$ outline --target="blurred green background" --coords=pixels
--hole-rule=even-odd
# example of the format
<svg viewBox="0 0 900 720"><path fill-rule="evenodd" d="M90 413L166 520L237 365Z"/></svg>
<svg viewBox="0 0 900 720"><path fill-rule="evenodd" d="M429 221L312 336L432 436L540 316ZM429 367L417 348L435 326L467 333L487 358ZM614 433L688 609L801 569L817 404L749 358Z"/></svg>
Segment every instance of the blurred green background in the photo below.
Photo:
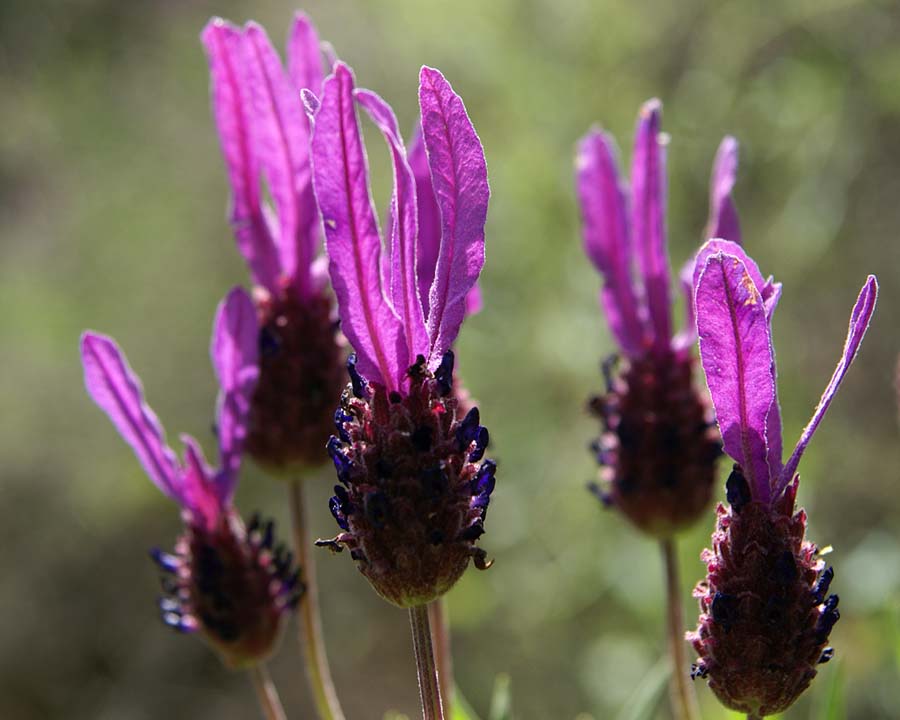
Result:
<svg viewBox="0 0 900 720"><path fill-rule="evenodd" d="M595 301L599 280L582 255L572 183L572 145L596 121L615 132L627 157L638 104L654 94L665 102L664 128L669 132L670 251L677 268L696 247L705 221L709 168L719 139L730 132L741 141L741 169L736 194L747 249L786 289L774 323L787 447L792 446L834 367L856 292L869 271L880 275L881 303L858 361L803 462L800 501L809 510L811 540L832 545L843 618L831 637L838 654L785 718L895 718L900 716L900 506L897 408L894 386L900 270L900 10L895 2L832 0L781 3L554 0L445 2L320 0L304 7L361 81L392 102L405 128L414 123L418 66L439 66L464 98L485 146L492 186L483 312L466 324L457 349L465 381L479 401L502 469L483 545L497 562L487 573L470 570L449 596L458 681L475 709L485 715L496 673L510 673L515 716L522 720L616 718L658 661L663 647L659 550L583 490L595 471L586 446L597 428L583 410L586 397L601 386L597 363L613 348ZM177 513L144 476L130 452L83 391L76 339L86 326L114 335L127 352L173 442L181 430L197 434L208 448L215 390L206 350L214 305L229 287L247 278L225 220L227 186L208 104L207 66L197 35L210 15L262 21L280 48L295 6L286 2L135 0L4 1L0 5L0 323L2 422L0 437L0 718L126 719L253 718L258 713L246 678L227 672L203 643L168 632L156 619L157 576L146 549L172 544L180 525ZM347 557L319 557L326 633L337 685L350 718L379 718L390 707L415 716L417 695L406 614L377 599ZM272 668L293 717L312 717L292 629ZM246 514L259 507L286 522L285 489L247 463L238 499ZM680 543L687 623L696 621L689 588L705 571L697 557L713 525L713 511ZM309 481L314 534L331 535L335 527L325 505L334 477L325 469ZM377 198L385 209L387 157L380 139L369 132ZM706 719L729 717L700 682L696 683ZM664 701L652 717L670 717Z"/></svg>

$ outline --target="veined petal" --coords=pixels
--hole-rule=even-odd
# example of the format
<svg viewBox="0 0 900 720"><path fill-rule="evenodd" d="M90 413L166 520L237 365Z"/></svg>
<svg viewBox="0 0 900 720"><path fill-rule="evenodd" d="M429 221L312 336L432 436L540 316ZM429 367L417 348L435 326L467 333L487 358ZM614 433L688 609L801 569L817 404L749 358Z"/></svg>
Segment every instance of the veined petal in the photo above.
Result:
<svg viewBox="0 0 900 720"><path fill-rule="evenodd" d="M324 223L330 275L337 298L343 331L357 352L359 370L368 380L384 384L390 390L398 388L408 367L404 363L409 356L403 326L383 294L381 278L381 242L368 184L367 161L353 99L354 80L352 72L344 63L337 63L333 74L325 80L320 106L315 116L311 148L316 194Z"/></svg>
<svg viewBox="0 0 900 720"><path fill-rule="evenodd" d="M477 314L483 309L483 298L480 286L477 282L469 291L466 296L465 309L466 317Z"/></svg>
<svg viewBox="0 0 900 720"><path fill-rule="evenodd" d="M851 314L847 336L842 354L830 381L825 389L809 423L804 429L798 442L788 461L785 465L776 490L776 495L782 491L792 479L797 469L800 460L808 444L825 414L847 371L857 355L859 347L867 330L876 305L878 290L878 284L875 276L870 275L860 292Z"/></svg>
<svg viewBox="0 0 900 720"><path fill-rule="evenodd" d="M720 251L706 258L695 287L695 302L701 360L715 409L726 452L742 467L756 501L768 502L770 497L770 481L766 437L766 418L775 399L774 359L768 322L760 293L740 257Z"/></svg>
<svg viewBox="0 0 900 720"><path fill-rule="evenodd" d="M189 435L182 435L181 440L185 447L183 467L179 475L179 491L185 499L184 506L192 512L194 522L202 522L206 528L211 530L215 525L223 509L231 500L231 495L223 499L216 482L216 474L209 466L197 441Z"/></svg>
<svg viewBox="0 0 900 720"><path fill-rule="evenodd" d="M211 345L211 357L221 388L217 405L217 428L220 457L220 470L216 484L220 499L224 502L230 501L237 481L253 393L259 376L258 340L259 330L255 307L251 299L242 288L234 288L218 306Z"/></svg>
<svg viewBox="0 0 900 720"><path fill-rule="evenodd" d="M671 331L671 302L669 284L669 266L666 250L665 206L666 202L665 163L665 151L660 138L661 104L658 100L650 100L642 107L637 126L631 175L632 193L632 236L635 241L639 268L644 287L649 318L655 347L661 351L669 347Z"/></svg>
<svg viewBox="0 0 900 720"><path fill-rule="evenodd" d="M429 345L424 316L418 292L416 273L417 206L415 179L406 159L406 155L394 113L385 101L376 94L367 90L356 90L355 97L384 135L391 152L394 175L394 186L391 201L390 290L394 308L401 318L406 334L406 342L409 353L406 365L413 365L418 354L427 355Z"/></svg>
<svg viewBox="0 0 900 720"><path fill-rule="evenodd" d="M684 324L681 330L673 340L673 346L677 349L687 349L697 341L696 319L694 308L693 278L695 266L695 260L689 260L683 265L679 275L679 285L684 297Z"/></svg>
<svg viewBox="0 0 900 720"><path fill-rule="evenodd" d="M239 29L219 18L212 18L201 34L210 65L212 105L231 188L230 222L234 229L239 249L249 265L254 281L272 292L277 291L277 281L280 270L278 257L261 205L259 187L259 167L252 149L252 142L248 116L249 108L248 88L241 49L242 34Z"/></svg>
<svg viewBox="0 0 900 720"><path fill-rule="evenodd" d="M720 144L714 161L710 185L710 197L709 218L704 237L726 239L741 244L741 236L738 218L731 196L736 179L738 164L738 142L732 136L726 136Z"/></svg>
<svg viewBox="0 0 900 720"><path fill-rule="evenodd" d="M312 22L304 12L296 12L288 37L287 47L288 73L296 91L304 89L309 89L317 95L321 93L324 77L322 61L322 55L318 33Z"/></svg>
<svg viewBox="0 0 900 720"><path fill-rule="evenodd" d="M263 29L255 23L248 23L244 35L245 62L250 91L255 149L277 210L279 230L277 241L282 273L293 281L300 292L305 294L309 287L309 267L313 257L318 236L318 220L309 167L309 125L300 98L298 89L293 86Z"/></svg>
<svg viewBox="0 0 900 720"><path fill-rule="evenodd" d="M122 437L132 448L148 476L162 492L180 504L184 505L184 498L179 491L177 482L179 471L176 457L165 441L164 432L158 418L145 401L140 380L130 367L123 353L111 338L91 332L85 332L81 339L81 352L86 389L93 400L108 416Z"/></svg>
<svg viewBox="0 0 900 720"><path fill-rule="evenodd" d="M583 240L586 253L604 279L601 301L612 332L627 355L638 355L643 349L643 330L640 306L632 279L632 265L633 261L627 213L627 206L618 168L614 140L599 130L593 130L579 142L576 163L576 181L581 211Z"/></svg>
<svg viewBox="0 0 900 720"><path fill-rule="evenodd" d="M466 296L477 281L484 262L484 229L490 192L483 148L468 116L463 102L438 70L423 66L420 72L419 98L424 141L428 157L434 191L441 214L441 242L434 278L429 295L429 311L427 325L431 343L429 365L434 368L454 342L466 312Z"/></svg>
<svg viewBox="0 0 900 720"><path fill-rule="evenodd" d="M434 280L434 276L441 244L441 213L434 191L431 174L421 128L421 122L418 122L408 149L408 162L414 174L416 185L418 232L416 269L420 298L426 318L429 312L429 293Z"/></svg>
<svg viewBox="0 0 900 720"><path fill-rule="evenodd" d="M695 287L699 276L705 266L705 262L708 257L721 252L732 255L740 259L762 297L767 316L771 322L772 315L781 295L782 285L770 277L765 280L757 264L744 250L740 245L729 240L710 239L698 251L694 265L693 276L693 282Z"/></svg>

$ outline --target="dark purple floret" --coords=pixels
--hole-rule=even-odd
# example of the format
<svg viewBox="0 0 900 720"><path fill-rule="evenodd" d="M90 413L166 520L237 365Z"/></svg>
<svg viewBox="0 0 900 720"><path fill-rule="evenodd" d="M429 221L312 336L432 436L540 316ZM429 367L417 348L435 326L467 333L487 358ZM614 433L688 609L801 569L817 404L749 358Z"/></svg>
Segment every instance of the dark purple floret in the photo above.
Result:
<svg viewBox="0 0 900 720"><path fill-rule="evenodd" d="M834 572L833 567L830 566L823 570L813 589L813 596L816 604L820 604L824 602L834 576Z"/></svg>
<svg viewBox="0 0 900 720"><path fill-rule="evenodd" d="M434 374L435 380L437 381L441 396L446 396L450 394L453 388L453 382L454 354L451 350L447 350L443 356L440 364Z"/></svg>
<svg viewBox="0 0 900 720"><path fill-rule="evenodd" d="M360 399L365 399L368 395L368 386L366 381L360 374L357 368L357 357L355 353L351 353L348 358L347 363L347 368L351 381L352 392L354 396Z"/></svg>
<svg viewBox="0 0 900 720"><path fill-rule="evenodd" d="M736 513L740 513L741 509L752 500L749 484L739 466L735 464L726 482L726 499Z"/></svg>
<svg viewBox="0 0 900 720"><path fill-rule="evenodd" d="M349 442L350 440L349 436L344 428L344 424L352 420L352 416L346 414L340 406L335 412L334 417L334 423L340 440L344 442Z"/></svg>

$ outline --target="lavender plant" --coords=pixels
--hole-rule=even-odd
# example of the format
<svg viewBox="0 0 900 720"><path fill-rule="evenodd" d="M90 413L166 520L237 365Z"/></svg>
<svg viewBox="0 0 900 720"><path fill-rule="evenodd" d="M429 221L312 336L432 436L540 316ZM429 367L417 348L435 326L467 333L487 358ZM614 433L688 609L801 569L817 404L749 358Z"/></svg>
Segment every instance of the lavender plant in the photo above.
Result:
<svg viewBox="0 0 900 720"><path fill-rule="evenodd" d="M633 154L630 193L620 177L615 140L601 129L593 129L579 143L576 161L576 182L581 209L585 252L604 279L599 302L621 354L603 362L607 391L591 400L589 407L602 424L602 434L591 446L600 465L600 483L589 486L605 505L616 507L640 530L660 540L666 569L668 629L674 664L672 690L673 708L679 718L691 718L698 714L684 668L683 627L674 534L696 522L710 502L720 448L708 399L695 385L693 347L696 337L689 278L682 273L686 315L682 331L674 336L671 329L672 306L665 232L665 153L660 131L661 103L652 99L643 105L638 118ZM737 215L730 196L737 170L737 142L727 136L720 145L712 171L709 217L706 233L740 239Z"/></svg>
<svg viewBox="0 0 900 720"><path fill-rule="evenodd" d="M213 107L231 187L231 220L238 247L250 267L259 322L259 378L250 409L247 451L263 468L288 478L295 550L301 559L308 592L300 603L301 645L306 656L306 669L321 719L342 720L343 714L334 689L322 636L315 571L300 484L303 473L328 459L323 449L332 428L333 402L344 383L342 351L323 257L316 259L322 241L321 224L313 192L309 150L310 124L300 101L300 89L322 90L323 70L318 34L306 15L297 13L289 33L286 71L262 28L251 22L241 29L215 17L201 33L210 64ZM269 190L274 207L262 201L261 180Z"/></svg>
<svg viewBox="0 0 900 720"><path fill-rule="evenodd" d="M435 200L440 211L441 231L433 269L422 247L429 234L418 229L420 206L415 179L392 109L373 92L355 88L353 72L340 62L324 85L321 102L311 92L304 95L314 122L312 149L316 194L324 222L332 283L337 296L343 330L356 351L348 364L350 381L335 417L337 432L327 445L340 480L329 506L342 533L322 544L335 550L348 548L360 571L384 599L410 609L424 717L443 718L425 606L449 590L473 559L478 568L487 568L486 553L476 546L494 486L496 464L483 458L489 438L476 407L459 417L453 381L454 356L451 348L466 313L468 299L484 263L484 229L489 193L484 153L461 100L437 69L421 68L419 92L422 135ZM385 137L391 153L395 181L389 223L390 244L384 257L370 194L366 157L355 106L362 106Z"/></svg>
<svg viewBox="0 0 900 720"><path fill-rule="evenodd" d="M826 567L815 545L805 539L807 513L794 507L799 483L798 463L859 349L875 307L878 288L874 275L867 279L854 306L842 357L811 418L787 462L782 464L781 418L776 389L776 370L770 324L782 287L763 277L754 261L735 243L712 239L700 251L693 276L701 358L726 452L736 462L726 484L729 507L719 504L712 548L701 555L709 574L695 589L701 612L697 630L687 636L700 656L692 675L709 679L709 685L723 704L754 719L778 713L790 706L815 678L817 665L828 661L834 652L827 644L831 629L839 618L837 594L828 594L834 571Z"/></svg>
<svg viewBox="0 0 900 720"><path fill-rule="evenodd" d="M258 329L253 303L242 289L233 289L218 307L210 352L220 386L216 425L220 459L216 468L208 466L198 442L189 436L181 436L186 448L181 462L165 442L163 428L145 401L140 382L113 339L87 331L80 342L86 389L133 450L151 481L181 507L184 530L171 553L155 550L151 554L162 572L163 597L158 601L163 622L180 632L200 634L218 653L227 666L250 669L269 717L279 717L280 708L263 664L277 646L286 613L295 607L304 589L290 551L275 543L273 521L261 523L257 515L246 527L232 504L248 429L251 399L258 381Z"/></svg>

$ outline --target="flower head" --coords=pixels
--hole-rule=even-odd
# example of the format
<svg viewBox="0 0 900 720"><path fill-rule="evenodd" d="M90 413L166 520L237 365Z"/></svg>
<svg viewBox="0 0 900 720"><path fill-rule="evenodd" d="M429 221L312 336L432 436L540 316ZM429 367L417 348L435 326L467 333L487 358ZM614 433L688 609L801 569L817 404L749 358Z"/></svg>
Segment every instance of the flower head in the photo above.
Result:
<svg viewBox="0 0 900 720"><path fill-rule="evenodd" d="M84 333L80 344L87 391L134 451L152 483L180 506L185 527L172 555L155 549L151 554L164 573L163 587L166 594L159 602L162 619L167 625L184 632L200 632L231 667L256 662L269 654L276 643L284 612L295 604L300 594L299 575L284 549L273 549L273 526L255 521L245 528L232 503L240 467L251 397L258 380L256 316L251 300L241 289L232 290L218 308L210 351L221 389L218 401L216 427L220 458L216 468L208 466L198 443L189 436L181 436L186 448L181 462L166 443L161 424L144 400L141 384L113 339L91 332Z"/></svg>
<svg viewBox="0 0 900 720"><path fill-rule="evenodd" d="M436 69L421 68L419 94L422 127L407 155L392 109L375 93L355 88L352 71L340 62L324 84L321 102L310 92L304 97L314 118L312 149L316 195L324 223L331 278L338 300L342 328L356 352L349 364L351 380L334 419L337 429L328 446L340 480L330 506L342 533L323 543L337 550L348 546L361 571L384 598L404 607L428 602L449 589L474 557L477 566L486 566L484 552L475 547L494 485L495 464L483 458L489 436L475 407L462 417L454 390L452 345L472 304L472 292L484 261L484 230L489 192L483 149L459 97ZM368 114L385 138L393 161L394 185L388 226L389 246L385 257L368 187L367 162L356 112L357 104Z"/></svg>
<svg viewBox="0 0 900 720"><path fill-rule="evenodd" d="M695 297L701 358L726 452L736 463L726 485L729 508L719 505L712 549L703 553L709 576L694 590L702 608L698 630L688 636L700 656L694 674L705 677L721 701L731 709L762 716L784 711L802 692L816 674L815 664L828 661L834 652L826 646L831 628L838 619L838 596L827 594L834 572L825 566L813 544L805 540L806 513L795 509L799 461L856 355L876 305L877 281L869 275L852 311L848 335L840 361L810 421L786 463L782 464L781 420L776 389L776 370L769 322L780 295L780 285L764 279L755 263L734 243L713 239L700 250L694 275Z"/></svg>
<svg viewBox="0 0 900 720"><path fill-rule="evenodd" d="M579 143L576 165L576 181L581 207L585 251L604 279L599 301L621 353L603 364L607 392L591 400L590 409L602 422L602 436L591 445L601 466L602 486L590 486L607 503L619 508L642 530L663 538L694 522L709 504L720 447L712 423L707 399L693 385L694 358L689 350L696 338L688 272L680 274L686 313L683 330L673 336L669 262L666 254L665 209L665 143L660 131L661 104L653 99L643 106L638 119L632 163L630 188L625 187L619 174L615 141L599 128L591 131ZM735 239L739 237L736 213L730 197L737 169L737 142L727 136L720 146L712 172L709 231Z"/></svg>
<svg viewBox="0 0 900 720"><path fill-rule="evenodd" d="M324 75L317 32L306 15L297 13L289 34L286 70L261 26L251 22L241 29L218 18L211 20L201 35L210 63L212 102L231 188L230 220L239 248L251 270L259 325L259 381L252 401L246 450L262 465L273 471L291 472L324 459L322 448L330 431L332 399L343 383L342 358L324 264L316 260L321 246L320 222L313 191L309 151L310 125L300 99L300 90L307 87L319 93ZM271 206L262 199L263 181L273 201Z"/></svg>

